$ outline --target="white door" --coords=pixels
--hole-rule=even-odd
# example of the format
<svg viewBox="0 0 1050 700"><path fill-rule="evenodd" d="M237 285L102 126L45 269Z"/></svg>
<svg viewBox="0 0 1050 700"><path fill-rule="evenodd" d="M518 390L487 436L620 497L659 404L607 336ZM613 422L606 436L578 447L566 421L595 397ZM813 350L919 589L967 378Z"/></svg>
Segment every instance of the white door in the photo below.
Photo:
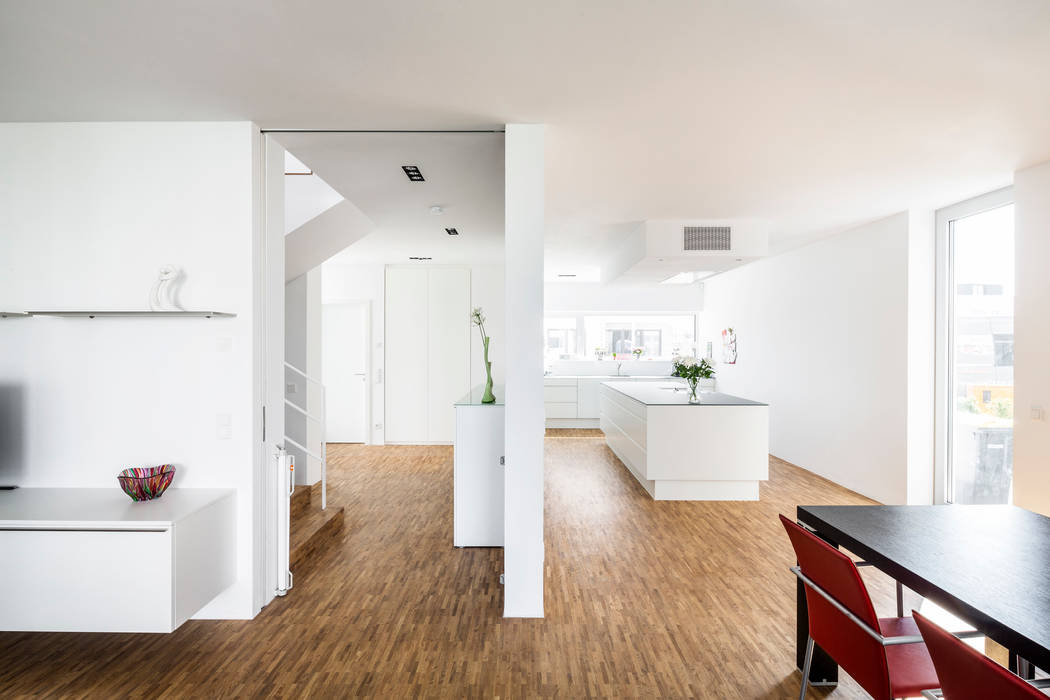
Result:
<svg viewBox="0 0 1050 700"><path fill-rule="evenodd" d="M326 394L327 442L360 443L367 441L367 411L368 379L367 356L369 341L369 309L366 303L324 304L322 324L322 375Z"/></svg>

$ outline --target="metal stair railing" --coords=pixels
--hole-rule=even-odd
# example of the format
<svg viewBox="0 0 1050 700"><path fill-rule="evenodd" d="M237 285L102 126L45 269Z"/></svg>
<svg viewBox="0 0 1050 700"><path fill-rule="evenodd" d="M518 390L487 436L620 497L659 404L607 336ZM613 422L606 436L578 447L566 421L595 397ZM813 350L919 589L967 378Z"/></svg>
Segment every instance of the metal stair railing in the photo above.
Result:
<svg viewBox="0 0 1050 700"><path fill-rule="evenodd" d="M326 406L325 385L319 380L310 376L290 363L285 362L284 366L307 381L320 388L320 408L319 415L311 414L308 410L301 407L285 397L285 405L306 417L308 421L313 421L320 425L322 433L321 454L316 453L293 439L286 434L284 440L309 456L320 461L322 470L321 479L322 486L321 501L322 510L326 509L327 501L327 447L326 424ZM309 407L309 397L306 403Z"/></svg>

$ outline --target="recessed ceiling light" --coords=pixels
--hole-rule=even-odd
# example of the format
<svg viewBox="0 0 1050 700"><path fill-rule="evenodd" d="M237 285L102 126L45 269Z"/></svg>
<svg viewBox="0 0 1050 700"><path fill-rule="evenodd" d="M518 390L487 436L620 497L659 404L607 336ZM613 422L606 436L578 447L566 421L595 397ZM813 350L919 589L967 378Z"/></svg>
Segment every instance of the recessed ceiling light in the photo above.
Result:
<svg viewBox="0 0 1050 700"><path fill-rule="evenodd" d="M458 236L459 234L458 230L457 229L453 227L454 228L445 228L446 233L451 236Z"/></svg>
<svg viewBox="0 0 1050 700"><path fill-rule="evenodd" d="M432 205L429 210L431 214L436 215L441 215L443 212L443 208L439 205Z"/></svg>
<svg viewBox="0 0 1050 700"><path fill-rule="evenodd" d="M422 175L418 166L412 165L404 165L402 168L409 180L415 182L420 182L424 181L424 177Z"/></svg>

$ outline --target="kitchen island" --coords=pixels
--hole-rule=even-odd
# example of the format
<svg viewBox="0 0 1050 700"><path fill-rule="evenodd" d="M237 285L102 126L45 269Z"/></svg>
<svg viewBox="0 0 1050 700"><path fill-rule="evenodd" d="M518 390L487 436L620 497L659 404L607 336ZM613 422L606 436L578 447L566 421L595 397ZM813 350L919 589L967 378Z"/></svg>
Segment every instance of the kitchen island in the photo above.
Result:
<svg viewBox="0 0 1050 700"><path fill-rule="evenodd" d="M600 397L600 427L610 448L655 500L759 500L759 482L768 479L768 405L750 400L714 392L701 394L700 404L689 404L687 389L679 382L656 382L634 383L610 381L602 383Z"/></svg>

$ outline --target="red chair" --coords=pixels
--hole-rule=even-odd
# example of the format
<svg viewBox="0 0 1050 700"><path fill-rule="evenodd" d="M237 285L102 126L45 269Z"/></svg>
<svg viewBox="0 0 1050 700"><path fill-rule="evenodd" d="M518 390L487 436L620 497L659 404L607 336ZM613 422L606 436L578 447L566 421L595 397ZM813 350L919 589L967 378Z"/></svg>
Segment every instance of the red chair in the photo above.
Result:
<svg viewBox="0 0 1050 700"><path fill-rule="evenodd" d="M927 697L935 698L943 696L947 700L1028 700L1035 698L1046 700L1046 696L1036 688L961 641L957 637L913 611L913 617L926 643L930 655L939 675L941 690L926 693Z"/></svg>
<svg viewBox="0 0 1050 700"><path fill-rule="evenodd" d="M800 699L805 698L815 642L823 649L876 700L882 700L919 695L922 691L939 687L939 681L932 662L914 621L907 617L878 618L864 584L852 559L781 514L781 520L793 545L799 565L791 569L804 584L808 609L809 628Z"/></svg>

